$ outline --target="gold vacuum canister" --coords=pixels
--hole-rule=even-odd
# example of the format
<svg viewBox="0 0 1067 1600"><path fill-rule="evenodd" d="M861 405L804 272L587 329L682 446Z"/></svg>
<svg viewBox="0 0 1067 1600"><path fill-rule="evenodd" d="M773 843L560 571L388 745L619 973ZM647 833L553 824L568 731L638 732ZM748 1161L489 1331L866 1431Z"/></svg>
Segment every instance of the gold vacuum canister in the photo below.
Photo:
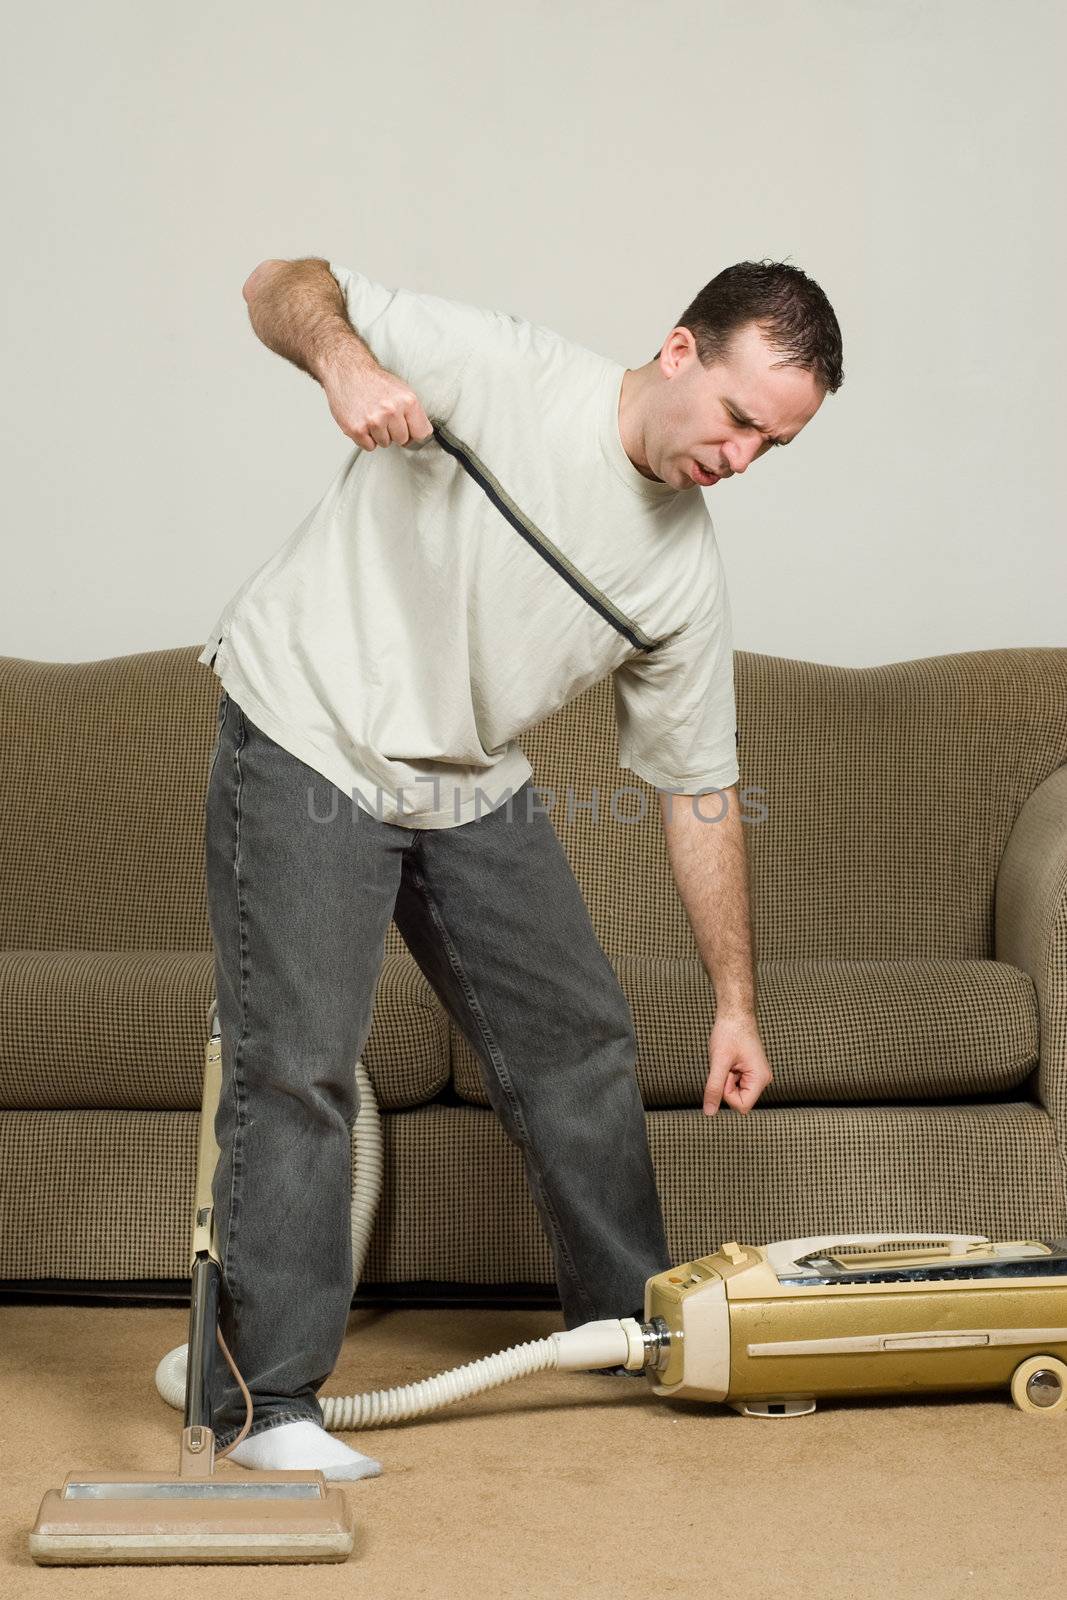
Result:
<svg viewBox="0 0 1067 1600"><path fill-rule="evenodd" d="M646 1372L658 1396L727 1403L745 1415L786 1416L811 1412L819 1396L869 1396L1009 1388L1019 1409L1051 1416L1067 1410L1067 1240L993 1242L981 1236L906 1234L830 1235L750 1247L726 1242L717 1252L658 1274L645 1285L645 1322L661 1321L660 1367Z"/></svg>

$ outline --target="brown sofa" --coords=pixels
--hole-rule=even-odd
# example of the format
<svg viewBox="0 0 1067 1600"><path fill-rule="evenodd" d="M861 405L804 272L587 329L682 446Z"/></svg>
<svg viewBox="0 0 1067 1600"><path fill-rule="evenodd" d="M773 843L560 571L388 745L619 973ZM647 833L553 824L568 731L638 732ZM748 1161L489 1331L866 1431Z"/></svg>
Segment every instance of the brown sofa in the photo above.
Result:
<svg viewBox="0 0 1067 1600"><path fill-rule="evenodd" d="M748 825L761 1031L776 1076L751 1115L700 1112L714 1000L671 876L652 788L617 766L610 679L600 683L529 732L523 741L603 942L632 1005L639 1041L638 1070L674 1260L686 1260L732 1237L754 1242L840 1230L936 1229L1055 1238L1067 1232L1067 649L1021 648L950 655L874 668L842 668L737 652L740 778ZM0 658L2 840L0 866L0 1274L4 1282L174 1280L187 1276L204 1031L215 982L203 882L202 807L220 686L192 646L73 665ZM365 1285L540 1287L551 1299L551 1257L524 1180L521 1157L490 1109L476 1060L391 928L365 1060L383 1114L386 1168L381 1206L364 1273Z"/></svg>

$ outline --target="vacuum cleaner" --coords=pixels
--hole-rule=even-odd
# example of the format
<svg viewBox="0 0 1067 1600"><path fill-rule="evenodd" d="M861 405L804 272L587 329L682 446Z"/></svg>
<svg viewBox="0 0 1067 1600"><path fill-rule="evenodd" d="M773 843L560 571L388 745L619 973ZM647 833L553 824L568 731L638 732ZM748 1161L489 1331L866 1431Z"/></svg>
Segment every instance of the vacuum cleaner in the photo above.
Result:
<svg viewBox="0 0 1067 1600"><path fill-rule="evenodd" d="M320 1397L323 1426L335 1432L377 1427L424 1414L533 1372L620 1368L645 1375L655 1395L668 1399L723 1404L748 1417L792 1417L813 1412L818 1398L1009 1389L1016 1407L1035 1416L1061 1415L1067 1408L1067 1239L993 1241L983 1235L899 1231L810 1237L757 1246L726 1242L715 1252L657 1274L646 1283L643 1318L605 1319L549 1335L405 1387L348 1397ZM221 1039L215 1011L206 1053L198 1151L188 1343L168 1353L156 1367L157 1390L184 1415L177 1473L69 1473L61 1489L46 1494L30 1539L31 1556L42 1565L345 1561L353 1548L354 1530L344 1493L318 1470L215 1472L252 1424L252 1400L217 1326L220 1262L213 1227L212 1178L219 1153L213 1127L221 1084ZM383 1147L376 1103L363 1062L355 1065L361 1105L353 1130L352 1285L358 1284L380 1195ZM227 1449L216 1454L211 1424L209 1340L216 1339L247 1401L245 1428Z"/></svg>

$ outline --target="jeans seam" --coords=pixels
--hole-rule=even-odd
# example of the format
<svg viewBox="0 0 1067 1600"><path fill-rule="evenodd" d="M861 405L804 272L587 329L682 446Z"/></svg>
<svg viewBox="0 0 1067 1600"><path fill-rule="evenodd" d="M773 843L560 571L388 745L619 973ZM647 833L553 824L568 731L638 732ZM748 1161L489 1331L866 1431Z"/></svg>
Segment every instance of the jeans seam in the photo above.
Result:
<svg viewBox="0 0 1067 1600"><path fill-rule="evenodd" d="M476 1021L518 1125L522 1131L537 1179L543 1203L552 1220L560 1253L576 1290L592 1312L593 1306L568 1251L559 1222L549 1197L539 1162L534 1155L534 1148L504 1062L451 939L425 880L413 860L412 865L413 879L440 934L448 960L460 983L469 1008Z"/></svg>
<svg viewBox="0 0 1067 1600"><path fill-rule="evenodd" d="M244 719L238 712L234 754L235 780L235 803L234 884L239 935L241 1024L234 1049L233 1072L235 1123L231 1152L231 1186L229 1216L223 1273L229 1285L234 1321L234 1339L236 1344L241 1301L231 1263L239 1213L238 1180L240 1165L239 1139L243 1124L242 1087L240 1073L240 1050L248 1035L249 1004L248 991L247 928L241 889L240 864L241 797L243 779L240 756L245 737Z"/></svg>
<svg viewBox="0 0 1067 1600"><path fill-rule="evenodd" d="M216 735L207 775L206 786L210 784L220 751L228 706L228 695L224 690L216 708Z"/></svg>

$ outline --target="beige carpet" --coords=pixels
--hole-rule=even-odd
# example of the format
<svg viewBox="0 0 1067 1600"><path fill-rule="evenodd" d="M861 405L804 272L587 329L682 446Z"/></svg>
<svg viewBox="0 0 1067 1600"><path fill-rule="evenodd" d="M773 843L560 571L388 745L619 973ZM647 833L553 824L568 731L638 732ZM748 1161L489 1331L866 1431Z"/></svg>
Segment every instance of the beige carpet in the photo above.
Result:
<svg viewBox="0 0 1067 1600"><path fill-rule="evenodd" d="M1067 1595L1067 1419L1026 1417L1003 1395L911 1401L823 1402L813 1415L794 1419L744 1419L730 1409L663 1403L640 1380L540 1373L414 1422L341 1437L383 1461L383 1476L343 1486L357 1513L357 1544L349 1563L322 1567L37 1568L25 1546L41 1497L72 1469L176 1470L181 1416L159 1399L152 1375L161 1355L187 1338L183 1310L0 1304L0 1395L4 1480L0 1596L164 1598L224 1593L227 1598L361 1595L380 1600L583 1597L622 1600L674 1595L754 1600L916 1596L928 1600ZM415 1380L563 1326L550 1311L353 1311L342 1359L323 1393L351 1393Z"/></svg>

